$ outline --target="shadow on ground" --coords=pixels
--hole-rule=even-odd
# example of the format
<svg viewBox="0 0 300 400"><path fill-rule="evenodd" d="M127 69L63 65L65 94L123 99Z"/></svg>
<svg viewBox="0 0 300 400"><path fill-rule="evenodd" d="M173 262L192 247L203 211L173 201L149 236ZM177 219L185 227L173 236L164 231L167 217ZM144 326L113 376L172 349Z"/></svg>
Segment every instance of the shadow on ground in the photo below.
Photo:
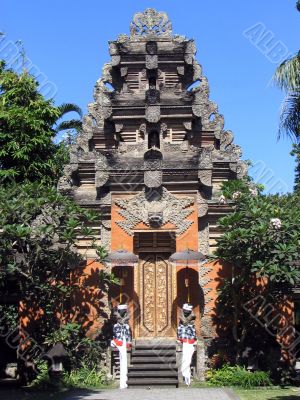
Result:
<svg viewBox="0 0 300 400"><path fill-rule="evenodd" d="M97 400L102 400L100 393L101 389L96 390L88 389L78 389L66 390L58 391L54 389L46 390L35 390L28 388L4 389L0 388L0 400L62 400L70 399L75 400L80 400L84 398L89 395L96 395L99 393L99 397L97 396Z"/></svg>

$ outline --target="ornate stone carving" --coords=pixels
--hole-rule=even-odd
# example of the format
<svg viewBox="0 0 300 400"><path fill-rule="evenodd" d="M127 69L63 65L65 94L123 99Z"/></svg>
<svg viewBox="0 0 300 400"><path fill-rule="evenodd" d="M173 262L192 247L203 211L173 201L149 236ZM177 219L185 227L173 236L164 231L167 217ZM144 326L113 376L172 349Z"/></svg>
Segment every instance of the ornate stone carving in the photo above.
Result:
<svg viewBox="0 0 300 400"><path fill-rule="evenodd" d="M208 205L207 200L204 199L200 194L199 192L197 200L198 208L198 217L202 217L206 215L207 215L208 211Z"/></svg>
<svg viewBox="0 0 300 400"><path fill-rule="evenodd" d="M112 109L110 95L110 91L106 88L104 79L102 78L96 82L94 93L94 97L97 105L96 107L96 111L101 113L102 114L104 119L108 119L111 115L112 113Z"/></svg>
<svg viewBox="0 0 300 400"><path fill-rule="evenodd" d="M145 96L145 101L147 105L155 105L160 102L160 93L158 90L154 89L150 89L146 91Z"/></svg>
<svg viewBox="0 0 300 400"><path fill-rule="evenodd" d="M60 177L58 182L57 189L60 193L67 195L71 194L73 185L71 177L67 176L64 176Z"/></svg>
<svg viewBox="0 0 300 400"><path fill-rule="evenodd" d="M185 62L188 64L192 64L195 56L196 50L196 48L194 40L190 40L186 42L185 51Z"/></svg>
<svg viewBox="0 0 300 400"><path fill-rule="evenodd" d="M187 122L183 122L183 125L186 130L190 131L192 128L192 121L185 121Z"/></svg>
<svg viewBox="0 0 300 400"><path fill-rule="evenodd" d="M106 251L110 251L111 247L111 222L109 221L102 221L102 223L100 229L100 236L101 246L103 246L104 247Z"/></svg>
<svg viewBox="0 0 300 400"><path fill-rule="evenodd" d="M127 233L132 237L134 227L141 222L149 226L149 211L162 212L163 218L162 224L169 222L175 225L177 235L180 235L186 231L193 222L185 219L194 211L190 207L194 202L194 197L176 197L170 193L167 189L163 188L160 190L152 191L149 198L144 190L137 195L130 199L116 199L115 204L122 209L118 212L124 219L124 221L118 221L117 224Z"/></svg>
<svg viewBox="0 0 300 400"><path fill-rule="evenodd" d="M168 131L167 130L167 124L165 123L161 123L160 126L160 133L161 135L165 133L164 132Z"/></svg>
<svg viewBox="0 0 300 400"><path fill-rule="evenodd" d="M168 18L167 14L164 12L158 12L151 8L147 8L143 13L139 12L134 15L133 20L130 25L130 31L131 37L156 36L164 37L168 37L172 36L172 27L171 23Z"/></svg>
<svg viewBox="0 0 300 400"><path fill-rule="evenodd" d="M102 68L102 73L103 81L106 82L112 83L112 75L111 77L112 64L110 63L105 63Z"/></svg>
<svg viewBox="0 0 300 400"><path fill-rule="evenodd" d="M118 66L120 64L121 58L119 55L115 55L111 56L111 62L112 66Z"/></svg>
<svg viewBox="0 0 300 400"><path fill-rule="evenodd" d="M237 179L241 179L245 177L247 175L248 171L248 166L246 162L241 160L237 162L237 170L236 168L237 175Z"/></svg>
<svg viewBox="0 0 300 400"><path fill-rule="evenodd" d="M157 55L151 55L147 54L146 57L145 64L147 69L151 70L159 68L158 67L158 59Z"/></svg>
<svg viewBox="0 0 300 400"><path fill-rule="evenodd" d="M76 142L77 146L81 148L84 152L88 152L89 150L89 140L92 139L93 135L93 118L91 115L87 115L83 117L82 127L82 131L78 136Z"/></svg>
<svg viewBox="0 0 300 400"><path fill-rule="evenodd" d="M212 169L209 169L205 170L199 170L198 172L198 176L200 183L206 186L212 186Z"/></svg>
<svg viewBox="0 0 300 400"><path fill-rule="evenodd" d="M202 68L200 64L195 60L193 60L193 82L195 82L201 79L202 73Z"/></svg>
<svg viewBox="0 0 300 400"><path fill-rule="evenodd" d="M241 179L247 175L248 170L248 166L246 162L241 160L240 160L235 163L230 163L229 166L230 170L236 173L237 177L237 179Z"/></svg>
<svg viewBox="0 0 300 400"><path fill-rule="evenodd" d="M228 146L229 146L232 144L234 137L232 131L228 130L227 131L223 131L220 136L220 150L226 150Z"/></svg>
<svg viewBox="0 0 300 400"><path fill-rule="evenodd" d="M160 118L160 106L158 105L146 105L145 110L145 117L147 121L151 123L155 123L159 122Z"/></svg>
<svg viewBox="0 0 300 400"><path fill-rule="evenodd" d="M123 129L124 125L122 124L115 123L115 131L116 133L120 133Z"/></svg>
<svg viewBox="0 0 300 400"><path fill-rule="evenodd" d="M152 188L157 188L161 186L162 184L162 171L158 170L151 170L149 171L145 171L144 174L144 183L147 187Z"/></svg>
<svg viewBox="0 0 300 400"><path fill-rule="evenodd" d="M208 99L209 95L209 87L207 79L204 77L202 77L200 86L199 86L193 90L194 98L192 106L192 110L194 115L198 117L205 117L209 118L209 116L205 109L206 108L208 107L209 101Z"/></svg>
<svg viewBox="0 0 300 400"><path fill-rule="evenodd" d="M100 187L104 185L108 180L109 179L108 164L107 159L104 155L100 154L99 153L98 157L95 162L95 185L96 187Z"/></svg>
<svg viewBox="0 0 300 400"><path fill-rule="evenodd" d="M180 66L178 67L177 68L177 72L179 76L184 76L185 70L184 66Z"/></svg>
<svg viewBox="0 0 300 400"><path fill-rule="evenodd" d="M71 194L73 187L73 181L72 176L74 172L78 170L78 164L74 163L75 164L67 164L64 168L63 176L59 179L57 187L57 190L61 193L68 195Z"/></svg>
<svg viewBox="0 0 300 400"><path fill-rule="evenodd" d="M119 53L118 47L116 43L117 42L111 41L109 41L109 53L111 56L118 55Z"/></svg>
<svg viewBox="0 0 300 400"><path fill-rule="evenodd" d="M214 148L213 144L212 146L209 146L202 148L202 151L200 155L199 160L198 167L199 165L199 170L204 169L212 169L213 165L212 158L212 153Z"/></svg>
<svg viewBox="0 0 300 400"><path fill-rule="evenodd" d="M121 77L125 77L127 75L128 71L128 67L121 67L120 69L120 73Z"/></svg>
<svg viewBox="0 0 300 400"><path fill-rule="evenodd" d="M198 247L199 251L203 253L205 255L209 255L210 251L209 250L209 226L206 217L202 217L202 221L200 218L199 222L198 239Z"/></svg>
<svg viewBox="0 0 300 400"><path fill-rule="evenodd" d="M140 125L139 130L139 131L143 133L144 135L144 137L147 131L147 127L145 123L144 123Z"/></svg>
<svg viewBox="0 0 300 400"><path fill-rule="evenodd" d="M209 295L213 289L212 288L212 287L207 286L207 285L214 280L207 275L214 269L210 266L204 265L199 266L199 283L203 291L204 295L204 301L203 316L201 320L201 324L202 324L202 320L211 310L211 306L210 308L209 304L213 298Z"/></svg>

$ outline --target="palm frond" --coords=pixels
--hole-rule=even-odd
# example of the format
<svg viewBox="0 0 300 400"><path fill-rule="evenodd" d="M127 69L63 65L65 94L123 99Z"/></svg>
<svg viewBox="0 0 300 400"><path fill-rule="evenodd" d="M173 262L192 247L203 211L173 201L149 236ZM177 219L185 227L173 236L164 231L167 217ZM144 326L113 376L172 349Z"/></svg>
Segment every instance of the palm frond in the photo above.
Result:
<svg viewBox="0 0 300 400"><path fill-rule="evenodd" d="M275 73L273 77L273 81L282 89L288 91L292 91L297 90L300 86L300 57L299 52L298 54L282 62L277 68Z"/></svg>
<svg viewBox="0 0 300 400"><path fill-rule="evenodd" d="M285 99L283 104L280 118L280 122L279 137L281 137L284 133L291 137L292 140L296 141L296 143L300 143L300 90L288 93Z"/></svg>
<svg viewBox="0 0 300 400"><path fill-rule="evenodd" d="M57 125L55 129L56 133L57 133L64 130L70 129L74 129L78 132L80 132L82 128L82 121L80 120L73 119L71 120L63 121Z"/></svg>
<svg viewBox="0 0 300 400"><path fill-rule="evenodd" d="M71 103L64 103L57 107L59 108L60 114L59 118L60 118L66 114L70 112L76 112L82 119L83 114L81 108L75 104Z"/></svg>

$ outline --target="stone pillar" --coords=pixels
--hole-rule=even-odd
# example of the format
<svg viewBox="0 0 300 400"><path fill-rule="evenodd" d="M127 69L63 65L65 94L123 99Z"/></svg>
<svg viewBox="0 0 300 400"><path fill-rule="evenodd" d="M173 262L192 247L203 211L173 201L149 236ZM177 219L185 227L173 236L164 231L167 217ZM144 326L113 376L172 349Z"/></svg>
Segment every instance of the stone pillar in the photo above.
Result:
<svg viewBox="0 0 300 400"><path fill-rule="evenodd" d="M203 382L205 381L205 344L203 339L201 338L202 339L198 339L196 347L196 374L195 378L200 381Z"/></svg>

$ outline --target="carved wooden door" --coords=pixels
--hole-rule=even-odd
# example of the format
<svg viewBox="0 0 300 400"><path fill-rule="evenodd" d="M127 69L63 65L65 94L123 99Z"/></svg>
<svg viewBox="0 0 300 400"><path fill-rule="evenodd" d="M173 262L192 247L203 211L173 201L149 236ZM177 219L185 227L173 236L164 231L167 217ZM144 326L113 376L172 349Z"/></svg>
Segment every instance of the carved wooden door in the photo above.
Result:
<svg viewBox="0 0 300 400"><path fill-rule="evenodd" d="M143 254L139 253L140 260L139 269L139 289L140 314L138 332L138 336L143 338L166 337L175 337L175 332L172 313L174 297L174 280L172 267L168 261L170 254L162 253L153 253Z"/></svg>

